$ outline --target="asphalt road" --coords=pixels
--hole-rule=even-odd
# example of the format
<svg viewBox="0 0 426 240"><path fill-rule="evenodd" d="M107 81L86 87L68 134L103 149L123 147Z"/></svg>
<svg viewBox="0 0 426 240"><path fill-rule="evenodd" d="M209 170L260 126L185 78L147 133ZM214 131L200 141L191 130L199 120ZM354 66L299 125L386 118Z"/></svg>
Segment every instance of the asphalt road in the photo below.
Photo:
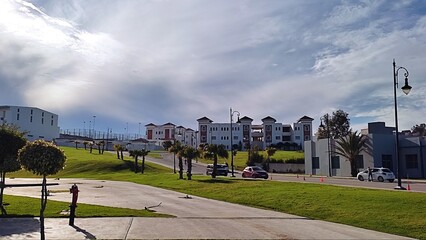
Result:
<svg viewBox="0 0 426 240"><path fill-rule="evenodd" d="M326 184L341 186L358 187L372 188L377 189L394 190L394 187L398 185L396 179L393 183L385 182L376 182L360 181L354 178L346 177L323 177L321 182L321 176L316 176L289 174L279 174L271 173L269 180L279 181L298 182L304 182ZM402 179L402 186L406 187L410 186L410 191L421 192L426 193L426 180L412 180ZM164 153L161 159L146 157L147 160L173 169L174 161L173 154L168 153ZM200 162L196 163L194 159L193 164L193 174L205 174L206 168L206 164ZM241 178L241 172L236 170L234 176ZM176 164L176 171L178 171L178 157L175 158ZM186 173L187 166L184 163L184 173Z"/></svg>
<svg viewBox="0 0 426 240"><path fill-rule="evenodd" d="M59 185L49 187L49 190L57 190L48 199L69 202L72 198L67 190L76 182L80 190L78 202L108 206L142 209L149 207L158 212L176 216L176 218L75 218L75 227L68 226L67 219L46 219L46 239L408 239L402 237L349 226L345 225L310 219L293 215L255 208L193 196L168 190L127 182L75 179L49 179L47 183L59 183ZM0 218L0 239L38 239L38 219L30 218L20 218L10 219ZM35 197L40 198L40 187L17 187L6 189L5 194ZM41 182L40 179L7 179L8 184Z"/></svg>

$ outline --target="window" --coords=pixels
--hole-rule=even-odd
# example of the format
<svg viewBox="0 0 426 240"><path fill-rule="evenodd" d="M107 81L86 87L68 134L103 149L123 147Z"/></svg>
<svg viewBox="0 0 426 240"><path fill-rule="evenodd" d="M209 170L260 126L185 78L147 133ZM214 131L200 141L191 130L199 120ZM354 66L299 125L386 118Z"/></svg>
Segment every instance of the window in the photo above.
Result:
<svg viewBox="0 0 426 240"><path fill-rule="evenodd" d="M406 156L405 154L406 165L407 169L417 169L418 167L417 154L407 154Z"/></svg>
<svg viewBox="0 0 426 240"><path fill-rule="evenodd" d="M312 168L315 169L319 169L319 157L313 157L312 160Z"/></svg>
<svg viewBox="0 0 426 240"><path fill-rule="evenodd" d="M362 169L364 168L364 164L363 155L357 155L355 158L355 164L357 169Z"/></svg>
<svg viewBox="0 0 426 240"><path fill-rule="evenodd" d="M202 142L206 142L206 136L202 136L201 139Z"/></svg>
<svg viewBox="0 0 426 240"><path fill-rule="evenodd" d="M383 156L382 154L382 167L392 169L392 155L388 155L384 154Z"/></svg>
<svg viewBox="0 0 426 240"><path fill-rule="evenodd" d="M276 136L276 140L280 140L282 138L280 136Z"/></svg>
<svg viewBox="0 0 426 240"><path fill-rule="evenodd" d="M42 117L44 117L44 112L42 112Z"/></svg>
<svg viewBox="0 0 426 240"><path fill-rule="evenodd" d="M31 111L31 116L33 113L33 109L31 109L30 113Z"/></svg>
<svg viewBox="0 0 426 240"><path fill-rule="evenodd" d="M340 157L338 156L331 156L331 161L332 169L340 169Z"/></svg>
<svg viewBox="0 0 426 240"><path fill-rule="evenodd" d="M233 136L233 140L238 140L238 136Z"/></svg>
<svg viewBox="0 0 426 240"><path fill-rule="evenodd" d="M211 136L211 140L216 140L216 136Z"/></svg>
<svg viewBox="0 0 426 240"><path fill-rule="evenodd" d="M296 141L297 140L300 140L300 136L295 136Z"/></svg>
<svg viewBox="0 0 426 240"><path fill-rule="evenodd" d="M248 131L249 129L249 125L244 125L243 128L244 131Z"/></svg>
<svg viewBox="0 0 426 240"><path fill-rule="evenodd" d="M32 122L33 118L34 117L30 116L30 122Z"/></svg>
<svg viewBox="0 0 426 240"><path fill-rule="evenodd" d="M310 140L310 136L309 135L305 135L304 138L305 142L306 141Z"/></svg>
<svg viewBox="0 0 426 240"><path fill-rule="evenodd" d="M283 136L282 139L282 141L291 141L291 136Z"/></svg>
<svg viewBox="0 0 426 240"><path fill-rule="evenodd" d="M291 128L289 127L283 127L283 132L291 132Z"/></svg>
<svg viewBox="0 0 426 240"><path fill-rule="evenodd" d="M52 127L54 122L52 118L51 123L51 125Z"/></svg>
<svg viewBox="0 0 426 240"><path fill-rule="evenodd" d="M44 139L44 136L39 136L40 139Z"/></svg>
<svg viewBox="0 0 426 240"><path fill-rule="evenodd" d="M19 121L20 116L18 112L17 117L17 121Z"/></svg>
<svg viewBox="0 0 426 240"><path fill-rule="evenodd" d="M265 127L266 131L271 131L272 130L272 126L270 125L266 125Z"/></svg>
<svg viewBox="0 0 426 240"><path fill-rule="evenodd" d="M201 127L201 131L206 131L207 127L206 125L202 125Z"/></svg>
<svg viewBox="0 0 426 240"><path fill-rule="evenodd" d="M304 130L306 131L310 131L310 125L304 125Z"/></svg>

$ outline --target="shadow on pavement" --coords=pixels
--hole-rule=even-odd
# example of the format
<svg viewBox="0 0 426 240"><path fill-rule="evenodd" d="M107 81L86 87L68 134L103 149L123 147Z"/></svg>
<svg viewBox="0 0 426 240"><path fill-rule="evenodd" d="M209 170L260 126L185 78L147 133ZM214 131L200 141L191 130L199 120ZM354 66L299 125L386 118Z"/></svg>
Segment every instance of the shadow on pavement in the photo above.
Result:
<svg viewBox="0 0 426 240"><path fill-rule="evenodd" d="M32 218L0 218L0 237L4 237L9 236L16 234L21 234L39 232L40 227L40 223L38 219Z"/></svg>
<svg viewBox="0 0 426 240"><path fill-rule="evenodd" d="M95 236L89 232L85 230L80 228L80 227L73 225L75 226L71 226L75 229L76 229L77 232L80 232L84 234L85 235L85 239L96 239L96 236Z"/></svg>

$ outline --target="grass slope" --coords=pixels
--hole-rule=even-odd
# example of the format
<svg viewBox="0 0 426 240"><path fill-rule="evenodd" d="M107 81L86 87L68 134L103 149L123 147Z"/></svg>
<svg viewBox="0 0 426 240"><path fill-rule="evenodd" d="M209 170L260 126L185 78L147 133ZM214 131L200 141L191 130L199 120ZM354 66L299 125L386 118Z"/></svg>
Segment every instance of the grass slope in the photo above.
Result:
<svg viewBox="0 0 426 240"><path fill-rule="evenodd" d="M63 148L68 158L66 168L54 177L78 177L127 181L175 190L188 194L196 195L256 207L274 210L322 220L336 222L383 232L422 239L426 239L426 194L422 193L353 188L332 186L321 184L277 182L269 181L258 181L224 178L213 180L205 176L194 176L194 181L179 180L177 175L171 174L170 170L154 164L147 164L147 170L145 174L136 174L132 172L133 161L129 158L124 161L116 159L116 154L108 154L100 155L96 153L91 154L83 149ZM17 177L28 177L32 175L22 171L7 175Z"/></svg>

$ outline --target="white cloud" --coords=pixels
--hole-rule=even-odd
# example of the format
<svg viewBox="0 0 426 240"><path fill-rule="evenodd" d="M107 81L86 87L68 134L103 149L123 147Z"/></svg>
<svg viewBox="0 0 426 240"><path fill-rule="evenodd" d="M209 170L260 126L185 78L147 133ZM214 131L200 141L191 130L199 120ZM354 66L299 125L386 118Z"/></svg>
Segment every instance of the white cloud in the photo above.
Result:
<svg viewBox="0 0 426 240"><path fill-rule="evenodd" d="M55 111L68 119L62 127L72 128L73 121L82 122L84 115L107 119L111 122L173 122L195 128L196 119L205 115L216 121L228 121L229 107L233 107L243 115L248 115L258 121L268 115L288 124L305 115L315 118L339 108L348 112L358 127L360 119L392 121L392 58L408 68L414 89L408 98L401 98L401 118L400 125L406 128L425 121L419 113L424 111L423 97L425 83L418 79L425 75L422 64L426 59L426 20L424 12L411 12L422 2L412 1L390 3L381 1L201 1L109 1L105 4L90 0L66 2L33 0L32 3L8 0L0 3L0 82L11 90L0 89L0 101L26 105L33 105ZM15 96L15 100L10 101L11 91Z"/></svg>

